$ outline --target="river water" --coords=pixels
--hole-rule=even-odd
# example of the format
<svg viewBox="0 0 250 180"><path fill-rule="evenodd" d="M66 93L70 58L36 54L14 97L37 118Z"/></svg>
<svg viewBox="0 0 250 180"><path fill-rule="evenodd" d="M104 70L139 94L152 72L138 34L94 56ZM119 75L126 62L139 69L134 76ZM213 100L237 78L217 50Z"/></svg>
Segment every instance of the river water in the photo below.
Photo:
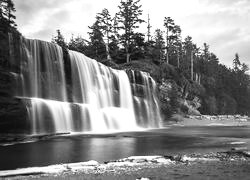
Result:
<svg viewBox="0 0 250 180"><path fill-rule="evenodd" d="M123 158L134 155L163 155L186 154L199 153L203 154L212 152L227 151L234 147L242 147L250 149L250 126L222 126L186 127L172 126L172 127L161 129L154 129L146 131L117 133L109 134L81 134L58 136L51 137L51 138L34 142L19 143L11 145L4 145L0 146L0 170L7 170L26 167L43 166L54 164L79 162L91 160L95 160L101 162Z"/></svg>

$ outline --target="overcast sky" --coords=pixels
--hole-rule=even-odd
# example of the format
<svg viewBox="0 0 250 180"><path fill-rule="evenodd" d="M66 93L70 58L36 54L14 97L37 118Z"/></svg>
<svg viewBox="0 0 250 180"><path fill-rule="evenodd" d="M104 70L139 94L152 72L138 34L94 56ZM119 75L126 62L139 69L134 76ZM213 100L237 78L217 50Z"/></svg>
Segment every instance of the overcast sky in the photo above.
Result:
<svg viewBox="0 0 250 180"><path fill-rule="evenodd" d="M154 29L158 28L163 29L163 22L164 18L169 16L173 18L177 24L181 26L183 33L183 37L189 35L193 37L194 42L201 46L206 41L210 46L210 50L217 55L222 63L231 67L235 52L239 53L241 61L250 64L250 0L141 0L141 4L143 9L143 17L145 21L149 12L151 19L151 23ZM16 12L18 28L24 36L49 41L59 28L68 41L72 34L79 35L88 38L87 32L89 31L88 26L93 25L96 14L102 11L103 8L107 8L113 16L118 10L118 6L121 0L14 0L17 12ZM141 28L141 32L146 33L146 24Z"/></svg>

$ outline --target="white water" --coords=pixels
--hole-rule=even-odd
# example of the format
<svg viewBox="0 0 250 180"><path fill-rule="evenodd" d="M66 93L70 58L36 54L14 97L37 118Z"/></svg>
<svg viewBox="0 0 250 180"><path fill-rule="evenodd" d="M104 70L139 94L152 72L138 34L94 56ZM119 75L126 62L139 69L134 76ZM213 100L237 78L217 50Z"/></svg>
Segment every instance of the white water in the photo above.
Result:
<svg viewBox="0 0 250 180"><path fill-rule="evenodd" d="M69 50L69 62L67 66L71 73L66 74L65 65L62 49L58 46L54 44L37 40L30 40L22 38L22 49L21 70L18 80L20 84L18 89L17 96L25 102L27 108L31 126L31 134L52 133L75 132L94 132L99 133L113 131L128 131L143 128L152 128L159 127L160 119L159 107L155 95L155 82L147 73L130 71L126 73L125 71L111 69L96 61L87 57L80 53ZM144 94L137 98L136 94ZM140 86L140 92L137 91ZM139 85L136 83L140 81Z"/></svg>

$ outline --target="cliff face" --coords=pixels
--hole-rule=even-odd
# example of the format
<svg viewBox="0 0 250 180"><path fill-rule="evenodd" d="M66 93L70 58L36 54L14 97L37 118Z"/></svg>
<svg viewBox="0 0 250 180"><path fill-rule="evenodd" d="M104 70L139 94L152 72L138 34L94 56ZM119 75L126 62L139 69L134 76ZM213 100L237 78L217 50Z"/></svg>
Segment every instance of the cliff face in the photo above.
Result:
<svg viewBox="0 0 250 180"><path fill-rule="evenodd" d="M163 64L159 66L156 65L149 60L142 60L138 61L134 61L121 65L121 69L130 69L139 71L143 71L149 73L154 79L157 83L157 94L161 111L163 117L163 121L167 121L171 118L173 114L192 115L200 115L200 112L198 110L201 106L201 96L204 90L202 86L195 82L191 82L184 77L181 72L178 72L178 69L168 64Z"/></svg>
<svg viewBox="0 0 250 180"><path fill-rule="evenodd" d="M193 89L198 89L201 87L194 83L190 82L177 72L175 68L168 64L164 64L161 66L156 65L150 61L145 60L141 61L133 61L129 63L121 65L118 65L114 63L107 62L103 63L116 69L125 69L130 79L132 92L135 97L134 102L135 108L139 105L143 104L143 99L147 96L152 99L155 98L148 92L152 91L156 92L158 99L153 101L155 103L159 103L160 108L163 116L163 120L167 120L175 113L183 114L200 115L199 111L197 110L200 106L199 93L194 93ZM15 96L18 88L16 81L18 81L17 74L20 74L22 52L21 45L20 34L16 33L4 35L3 41L0 42L1 51L0 78L0 133L28 133L30 128L26 107L22 101ZM64 61L66 77L67 85L67 90L69 94L72 92L71 83L69 74L72 74L69 70L70 64L67 50L64 50ZM147 76L147 72L156 82L155 86L151 83L154 81L146 81L142 78ZM150 117L161 116L158 114L149 114ZM149 84L150 89L145 89L145 83ZM146 72L141 74L142 73L139 71ZM137 115L143 117L143 116L139 114ZM133 74L130 70L133 70ZM155 106L154 104L149 106ZM146 108L144 111L147 112Z"/></svg>
<svg viewBox="0 0 250 180"><path fill-rule="evenodd" d="M19 64L20 55L19 52L20 47L19 46L19 39L20 35L18 32L14 32L11 37L7 34L1 34L1 39L0 43L1 51L0 57L1 55L0 72L0 133L13 133L11 132L20 133L24 133L28 127L27 122L27 114L26 109L23 103L19 99L15 97L16 86L15 79L15 75L19 70L20 65Z"/></svg>
<svg viewBox="0 0 250 180"><path fill-rule="evenodd" d="M31 72L29 68L26 68L26 58L30 55L26 53L27 50L23 43L23 40L19 34L7 34L1 46L5 48L5 63L0 65L0 133L30 133L31 125L28 115L31 110L25 107L29 107L25 100L21 100L21 97L28 97L20 92L27 92L21 88L20 84L30 87L35 86L35 84L30 83L25 83L25 78L32 77L33 73L22 74L23 71L27 72ZM145 122L145 119L153 120L156 119L160 119L159 109L156 98L154 96L156 89L153 79L146 73L138 71L127 71L130 81L132 93L134 97L133 101L135 110L135 116L139 119L137 123L142 127L147 127L150 122ZM66 85L69 96L70 97L72 96L72 80L75 79L70 76L71 72L71 64L69 60L69 51L66 49L63 50L63 60L66 77ZM37 77L41 79L45 82L46 77L49 79L45 71L41 70ZM44 61L44 52L47 52L47 49L41 51L37 50L38 54L42 61ZM46 93L48 84L44 83L38 89ZM152 127L158 127L157 121L152 123ZM45 122L47 119L46 112L43 119ZM73 98L68 98L68 102L71 102ZM117 64L114 68L121 69ZM38 108L36 112L42 112ZM52 62L53 58L49 61ZM22 80L22 83L18 82ZM32 114L30 117L34 117ZM32 97L38 97L36 96L31 96Z"/></svg>
<svg viewBox="0 0 250 180"><path fill-rule="evenodd" d="M0 132L3 133L13 132L18 133L24 133L26 128L27 129L28 129L27 118L27 114L26 109L24 105L19 99L15 97L15 74L7 70L0 68Z"/></svg>

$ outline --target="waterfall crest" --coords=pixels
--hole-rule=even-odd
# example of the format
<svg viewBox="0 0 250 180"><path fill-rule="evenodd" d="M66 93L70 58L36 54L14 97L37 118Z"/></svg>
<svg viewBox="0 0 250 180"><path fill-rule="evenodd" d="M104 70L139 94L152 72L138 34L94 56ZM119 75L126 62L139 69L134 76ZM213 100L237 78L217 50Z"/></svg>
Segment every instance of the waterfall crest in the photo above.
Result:
<svg viewBox="0 0 250 180"><path fill-rule="evenodd" d="M80 53L72 51L68 52L70 62L66 65L61 47L55 44L37 40L33 40L22 38L20 73L17 80L19 84L16 94L26 105L31 126L31 134L54 133L77 132L94 132L98 133L114 131L124 131L137 130L141 128L156 128L160 126L161 118L157 101L155 96L156 86L154 81L147 73L128 70L130 71L116 70L108 67ZM67 67L71 71L66 71Z"/></svg>

